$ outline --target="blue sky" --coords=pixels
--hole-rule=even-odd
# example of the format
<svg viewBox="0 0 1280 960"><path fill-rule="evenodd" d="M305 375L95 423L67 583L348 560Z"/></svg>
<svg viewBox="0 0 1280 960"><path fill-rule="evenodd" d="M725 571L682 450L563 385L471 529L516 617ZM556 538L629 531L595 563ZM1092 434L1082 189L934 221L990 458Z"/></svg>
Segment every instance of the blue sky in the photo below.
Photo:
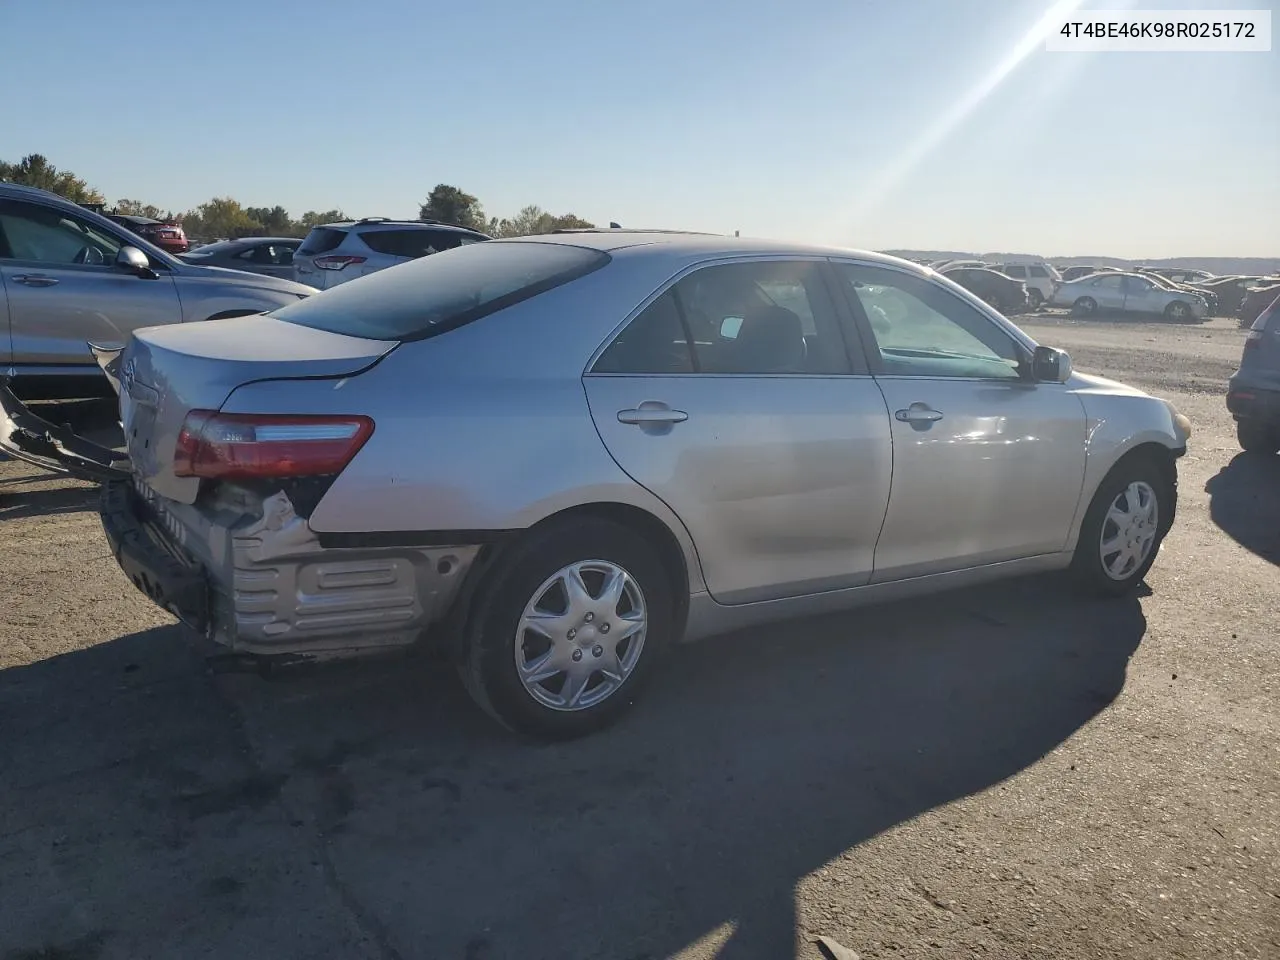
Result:
<svg viewBox="0 0 1280 960"><path fill-rule="evenodd" d="M0 58L8 83L0 159L38 151L89 180L113 201L126 196L181 211L218 194L252 205L285 204L293 213L338 207L353 215L412 216L434 183L451 182L479 196L489 214L509 215L528 203L606 223L725 231L881 249L900 247L1153 257L1157 256L1280 256L1280 52L1244 54L1049 54L1039 45L983 97L975 96L1050 5L1046 0L481 0L350 0L86 3L75 0L0 0ZM1276 8L1276 0L1162 1L1131 8ZM1120 0L1087 6L1122 8Z"/></svg>

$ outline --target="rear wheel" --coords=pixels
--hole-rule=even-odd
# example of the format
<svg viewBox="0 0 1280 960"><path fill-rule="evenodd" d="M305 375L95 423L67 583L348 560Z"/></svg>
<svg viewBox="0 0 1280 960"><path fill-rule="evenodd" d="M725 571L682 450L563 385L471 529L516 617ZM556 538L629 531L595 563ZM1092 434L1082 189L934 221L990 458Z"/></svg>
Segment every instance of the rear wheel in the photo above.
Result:
<svg viewBox="0 0 1280 960"><path fill-rule="evenodd" d="M1176 491L1161 468L1151 457L1133 456L1118 463L1100 485L1083 521L1072 564L1073 572L1080 583L1091 592L1107 596L1119 596L1132 590L1144 577L1153 563L1173 515Z"/></svg>
<svg viewBox="0 0 1280 960"><path fill-rule="evenodd" d="M1257 420L1239 420L1236 424L1237 439L1242 450L1251 453L1274 454L1280 451L1280 428L1273 424Z"/></svg>
<svg viewBox="0 0 1280 960"><path fill-rule="evenodd" d="M471 695L491 716L514 731L548 739L574 738L602 728L626 711L652 673L675 628L674 589L655 549L638 533L612 521L588 518L549 526L519 543L490 573L475 599L473 620L466 627L466 646L460 672Z"/></svg>
<svg viewBox="0 0 1280 960"><path fill-rule="evenodd" d="M1088 316L1096 314L1098 310L1097 302L1092 297L1081 297L1076 300L1073 305L1073 310L1077 315Z"/></svg>

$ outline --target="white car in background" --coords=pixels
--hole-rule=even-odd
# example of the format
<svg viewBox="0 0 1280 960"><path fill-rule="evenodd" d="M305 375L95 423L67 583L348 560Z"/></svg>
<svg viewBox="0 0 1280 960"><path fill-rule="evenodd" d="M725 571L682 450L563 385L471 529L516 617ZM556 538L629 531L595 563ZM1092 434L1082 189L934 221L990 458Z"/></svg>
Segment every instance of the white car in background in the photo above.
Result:
<svg viewBox="0 0 1280 960"><path fill-rule="evenodd" d="M992 268L1026 285L1031 306L1033 309L1052 301L1058 287L1062 282L1062 278L1057 269L1044 260L1031 260L1029 261L1005 262L995 264Z"/></svg>
<svg viewBox="0 0 1280 960"><path fill-rule="evenodd" d="M384 218L365 218L360 220L325 224L313 228L293 255L293 279L321 290L331 288L353 279L431 254L492 238L476 231L436 221L397 221Z"/></svg>
<svg viewBox="0 0 1280 960"><path fill-rule="evenodd" d="M1208 314L1208 303L1204 297L1185 289L1173 289L1155 282L1149 277L1136 273L1109 272L1091 275L1059 286L1051 302L1056 305L1071 307L1075 313L1088 316L1102 312L1114 312L1160 314L1172 320L1204 319Z"/></svg>

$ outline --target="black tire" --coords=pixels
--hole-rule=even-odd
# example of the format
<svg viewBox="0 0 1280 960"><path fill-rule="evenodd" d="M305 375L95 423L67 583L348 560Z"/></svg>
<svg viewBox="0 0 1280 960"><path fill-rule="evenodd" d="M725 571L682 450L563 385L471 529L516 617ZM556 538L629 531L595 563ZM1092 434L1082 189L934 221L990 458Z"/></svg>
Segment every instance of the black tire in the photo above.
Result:
<svg viewBox="0 0 1280 960"><path fill-rule="evenodd" d="M655 670L676 629L674 587L657 551L636 531L612 521L591 517L550 525L527 536L500 558L481 584L471 606L472 620L464 626L465 644L458 670L469 693L486 712L510 730L542 739L571 739L605 728L630 707ZM570 712L537 701L522 683L516 667L516 647L521 617L542 583L571 564L592 560L611 562L625 570L642 592L648 622L638 660L617 690L595 705Z"/></svg>
<svg viewBox="0 0 1280 960"><path fill-rule="evenodd" d="M1073 303L1073 312L1082 316L1090 316L1096 314L1098 310L1097 302L1092 297L1080 297Z"/></svg>
<svg viewBox="0 0 1280 960"><path fill-rule="evenodd" d="M1193 317L1191 309L1187 304L1181 301L1174 301L1167 305L1164 311L1164 315L1169 319L1176 322L1185 322Z"/></svg>
<svg viewBox="0 0 1280 960"><path fill-rule="evenodd" d="M1246 452L1267 455L1273 455L1280 451L1280 428L1264 421L1246 419L1237 421L1236 432L1239 445Z"/></svg>
<svg viewBox="0 0 1280 960"><path fill-rule="evenodd" d="M1099 485L1084 518L1072 563L1072 572L1080 586L1092 594L1112 597L1124 595L1134 589L1143 579L1154 562L1176 510L1176 486L1153 457L1138 454L1122 459ZM1118 579L1109 575L1105 569L1101 547L1103 530L1110 507L1134 483L1145 484L1156 497L1154 536L1146 558Z"/></svg>
<svg viewBox="0 0 1280 960"><path fill-rule="evenodd" d="M1028 287L1028 293L1029 307L1033 310L1038 310L1043 306L1045 298L1041 292L1036 287Z"/></svg>

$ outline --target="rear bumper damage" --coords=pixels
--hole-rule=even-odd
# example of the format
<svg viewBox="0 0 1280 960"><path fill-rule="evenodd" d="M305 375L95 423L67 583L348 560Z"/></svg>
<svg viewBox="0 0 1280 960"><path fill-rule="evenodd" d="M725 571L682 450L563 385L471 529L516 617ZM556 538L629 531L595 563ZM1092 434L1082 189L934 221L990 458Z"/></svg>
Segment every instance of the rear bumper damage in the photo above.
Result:
<svg viewBox="0 0 1280 960"><path fill-rule="evenodd" d="M68 427L55 425L32 412L10 389L6 382L0 381L0 450L9 455L55 473L64 474L99 483L124 479L129 476L127 455L90 441L78 435Z"/></svg>
<svg viewBox="0 0 1280 960"><path fill-rule="evenodd" d="M235 653L257 656L334 657L413 644L446 617L481 546L477 545L414 547L325 547L282 491L262 500L260 517L205 512L140 493L131 481L114 481L104 486L100 509L104 532L121 569L140 591L209 640Z"/></svg>

